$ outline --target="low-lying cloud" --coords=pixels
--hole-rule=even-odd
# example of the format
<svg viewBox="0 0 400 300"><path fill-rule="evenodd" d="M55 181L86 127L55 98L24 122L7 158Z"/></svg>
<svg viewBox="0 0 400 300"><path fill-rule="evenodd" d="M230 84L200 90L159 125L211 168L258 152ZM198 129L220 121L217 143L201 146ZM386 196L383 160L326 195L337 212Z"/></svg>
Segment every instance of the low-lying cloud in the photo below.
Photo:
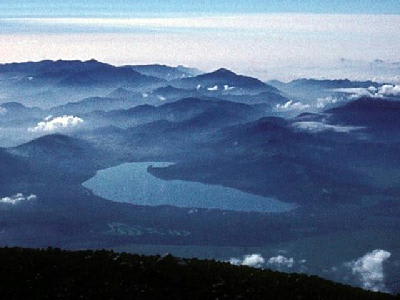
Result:
<svg viewBox="0 0 400 300"><path fill-rule="evenodd" d="M352 273L358 277L362 284L363 288L374 291L387 291L384 281L385 279L383 267L383 263L390 258L391 254L390 252L383 250L378 249L374 250L355 260L346 264L346 266L351 267Z"/></svg>
<svg viewBox="0 0 400 300"><path fill-rule="evenodd" d="M241 258L230 258L229 263L236 265L242 265L254 267L259 268L266 267L274 269L283 270L291 269L295 267L299 270L303 272L306 268L305 264L308 262L304 259L300 260L296 260L292 257L287 257L281 254L269 258L265 258L260 254L249 254L244 256Z"/></svg>
<svg viewBox="0 0 400 300"><path fill-rule="evenodd" d="M279 268L282 267L288 268L292 268L295 262L294 258L292 257L289 258L282 255L280 255L273 257L269 258L267 262L268 264Z"/></svg>
<svg viewBox="0 0 400 300"><path fill-rule="evenodd" d="M352 99L352 96L348 97L329 96L325 97L317 98L316 100L309 103L304 103L297 101L290 100L282 104L275 105L275 111L280 112L285 112L300 113L305 111L312 112L318 111L332 107L336 106L339 104ZM351 93L347 90L346 88L346 93Z"/></svg>
<svg viewBox="0 0 400 300"><path fill-rule="evenodd" d="M342 88L334 89L333 91L341 93L348 94L350 99L358 98L363 97L377 97L378 94L377 93L378 89L372 86L368 88Z"/></svg>
<svg viewBox="0 0 400 300"><path fill-rule="evenodd" d="M400 85L383 85L383 86L379 88L378 93L384 96L400 96Z"/></svg>
<svg viewBox="0 0 400 300"><path fill-rule="evenodd" d="M232 258L228 261L232 264L237 265L243 265L252 267L261 268L265 262L265 259L259 254L251 254L247 255L244 255L242 259L238 258Z"/></svg>
<svg viewBox="0 0 400 300"><path fill-rule="evenodd" d="M27 129L31 132L51 132L70 128L75 127L79 125L84 122L84 120L78 117L70 115L66 115L62 116L56 117L49 116L42 121L40 122L34 127Z"/></svg>
<svg viewBox="0 0 400 300"><path fill-rule="evenodd" d="M235 89L235 87L234 86L224 85L224 91L229 91Z"/></svg>
<svg viewBox="0 0 400 300"><path fill-rule="evenodd" d="M336 105L341 102L348 100L347 98L331 96L327 96L327 97L318 98L316 101L315 106L317 109L323 109L333 105Z"/></svg>
<svg viewBox="0 0 400 300"><path fill-rule="evenodd" d="M28 201L36 200L37 198L37 196L33 194L28 195L26 196L22 193L18 193L16 194L11 196L0 198L0 203L15 205L21 202Z"/></svg>
<svg viewBox="0 0 400 300"><path fill-rule="evenodd" d="M400 85L393 85L387 84L381 86L377 88L373 86L372 86L368 88L347 88L335 89L335 91L344 93L349 94L351 98L370 97L376 98L393 97L400 96Z"/></svg>
<svg viewBox="0 0 400 300"><path fill-rule="evenodd" d="M208 91L218 91L219 90L219 86L217 85L210 87L207 88Z"/></svg>
<svg viewBox="0 0 400 300"><path fill-rule="evenodd" d="M332 125L321 122L311 121L303 121L299 122L296 122L291 125L296 129L304 131L308 131L314 133L318 133L326 131L331 131L341 133L348 133L352 131L357 130L363 129L363 127L352 126L348 126Z"/></svg>
<svg viewBox="0 0 400 300"><path fill-rule="evenodd" d="M290 100L283 104L277 104L276 107L275 107L277 111L285 112L286 111L302 111L310 108L311 106L308 104L304 104L300 102L296 102L292 100Z"/></svg>

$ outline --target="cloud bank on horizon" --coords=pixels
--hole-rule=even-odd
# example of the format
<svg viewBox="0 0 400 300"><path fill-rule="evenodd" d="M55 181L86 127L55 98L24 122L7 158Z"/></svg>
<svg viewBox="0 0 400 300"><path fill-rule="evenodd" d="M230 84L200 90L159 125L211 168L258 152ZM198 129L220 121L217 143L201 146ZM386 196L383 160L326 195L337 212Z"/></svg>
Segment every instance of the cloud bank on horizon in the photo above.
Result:
<svg viewBox="0 0 400 300"><path fill-rule="evenodd" d="M118 0L111 1L99 0L87 0L83 1L75 0L55 0L51 1L45 0L22 0L18 1L3 1L0 5L0 16L77 16L89 16L110 15L117 16L126 15L131 16L137 14L158 14L165 13L176 14L181 13L183 14L192 13L275 13L288 12L293 13L352 13L375 14L400 14L400 3L396 0L382 0L378 1L370 0L333 0L329 1L311 0L295 1L297 0L271 0L267 1L259 0L205 0L201 1L189 0L172 0L168 1L158 0L140 1Z"/></svg>
<svg viewBox="0 0 400 300"><path fill-rule="evenodd" d="M318 1L309 0L298 3L287 1L258 1L254 0L242 1L207 1L199 3L192 1L147 1L141 4L120 0L108 4L104 1L69 1L67 6L59 1L50 2L37 0L33 1L21 1L16 4L0 4L0 55L2 62L50 59L96 59L115 64L135 64L158 63L175 65L183 64L200 68L207 71L223 66L244 73L266 79L276 78L286 80L301 77L318 77L363 79L376 77L382 81L388 81L398 74L400 57L397 50L400 46L400 36L396 33L400 22L400 1L383 0L377 4L372 1L346 1L338 0L322 4ZM377 59L388 64L387 68L369 65Z"/></svg>

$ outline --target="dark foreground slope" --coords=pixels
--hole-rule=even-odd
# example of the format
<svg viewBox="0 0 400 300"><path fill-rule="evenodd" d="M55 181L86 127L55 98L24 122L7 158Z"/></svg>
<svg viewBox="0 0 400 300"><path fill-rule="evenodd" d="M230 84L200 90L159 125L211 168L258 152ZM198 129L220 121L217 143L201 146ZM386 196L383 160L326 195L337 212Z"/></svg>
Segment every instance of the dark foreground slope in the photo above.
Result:
<svg viewBox="0 0 400 300"><path fill-rule="evenodd" d="M396 297L386 294L370 292L335 283L312 276L289 274L232 265L227 263L194 259L180 259L170 256L142 256L106 251L85 251L73 252L56 249L39 250L16 248L0 248L0 294L2 299L341 299L396 299Z"/></svg>

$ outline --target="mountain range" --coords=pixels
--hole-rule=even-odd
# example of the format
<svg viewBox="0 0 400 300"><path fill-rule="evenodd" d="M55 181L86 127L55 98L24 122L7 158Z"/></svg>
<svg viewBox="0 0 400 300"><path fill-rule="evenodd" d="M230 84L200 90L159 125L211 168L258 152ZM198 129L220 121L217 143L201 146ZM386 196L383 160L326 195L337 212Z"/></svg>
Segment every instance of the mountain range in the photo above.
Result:
<svg viewBox="0 0 400 300"><path fill-rule="evenodd" d="M201 257L222 260L241 259L255 253L264 256L260 267L289 272L302 272L370 289L399 293L400 247L397 237L400 232L399 208L400 191L399 126L400 98L394 93L398 87L372 82L355 82L347 80L300 80L290 83L265 82L224 69L208 73L188 68L157 65L119 67L92 61L48 61L0 65L0 183L0 246L43 247L54 246L70 249L94 249L101 248L149 254L168 252L186 257ZM135 169L123 176L126 191L138 180L151 179L166 186L189 184L193 195L208 200L209 187L226 192L218 201L241 201L244 207L255 198L235 198L237 193L287 205L291 208L280 212L257 210L233 210L210 207L177 206L169 204L150 206L136 193L123 201L103 196L85 186L86 182L109 172L117 176L116 167L133 167L145 162L150 164L142 175ZM338 95L336 89L347 88L370 88L392 88L390 96L377 93L371 96ZM111 178L106 189L118 196L124 191L112 185ZM361 271L356 268L372 262L373 268ZM363 275L367 273L377 280L371 282ZM328 105L316 96L325 96Z"/></svg>

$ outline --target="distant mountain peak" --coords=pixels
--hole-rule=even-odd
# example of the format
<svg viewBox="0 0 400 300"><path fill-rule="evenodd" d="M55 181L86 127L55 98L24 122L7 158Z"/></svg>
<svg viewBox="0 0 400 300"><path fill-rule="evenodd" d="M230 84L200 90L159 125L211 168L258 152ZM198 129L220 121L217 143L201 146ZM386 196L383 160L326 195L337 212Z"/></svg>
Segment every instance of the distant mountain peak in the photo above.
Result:
<svg viewBox="0 0 400 300"><path fill-rule="evenodd" d="M151 64L147 65L132 65L126 66L136 71L145 75L161 78L167 80L173 80L182 78L191 77L197 75L201 73L199 70L182 66L174 67L162 64Z"/></svg>
<svg viewBox="0 0 400 300"><path fill-rule="evenodd" d="M72 137L58 133L53 133L55 134L51 134L40 137L24 144L18 147L21 147L25 145L29 145L47 143L59 144L61 143L63 144L72 142L74 139Z"/></svg>
<svg viewBox="0 0 400 300"><path fill-rule="evenodd" d="M107 95L110 97L113 98L124 98L131 97L133 94L134 93L127 89L122 87L118 87L120 88L117 88Z"/></svg>
<svg viewBox="0 0 400 300"><path fill-rule="evenodd" d="M66 152L71 153L75 153L75 151L82 151L90 148L88 144L80 139L57 133L51 134L40 137L28 142L13 148L9 148L10 152L15 154L24 155L27 153L34 154L45 153L49 152L53 153L57 153L61 155Z"/></svg>
<svg viewBox="0 0 400 300"><path fill-rule="evenodd" d="M213 80L231 80L229 81L245 78L251 78L249 77L239 75L228 69L224 68L221 68L211 72L199 75L193 78Z"/></svg>
<svg viewBox="0 0 400 300"><path fill-rule="evenodd" d="M7 103L2 103L0 106L1 107L7 109L23 109L27 107L22 104L18 102L5 102Z"/></svg>
<svg viewBox="0 0 400 300"><path fill-rule="evenodd" d="M215 74L230 75L237 75L237 74L230 70L225 68L220 68L215 71L210 74Z"/></svg>
<svg viewBox="0 0 400 300"><path fill-rule="evenodd" d="M196 89L197 91L201 90L214 93L220 91L226 92L232 90L235 92L248 92L252 94L258 93L262 91L265 92L280 93L278 89L263 82L256 78L237 74L230 70L225 68L220 68L212 72L206 73L192 77L172 81L171 83L174 87L186 89Z"/></svg>

